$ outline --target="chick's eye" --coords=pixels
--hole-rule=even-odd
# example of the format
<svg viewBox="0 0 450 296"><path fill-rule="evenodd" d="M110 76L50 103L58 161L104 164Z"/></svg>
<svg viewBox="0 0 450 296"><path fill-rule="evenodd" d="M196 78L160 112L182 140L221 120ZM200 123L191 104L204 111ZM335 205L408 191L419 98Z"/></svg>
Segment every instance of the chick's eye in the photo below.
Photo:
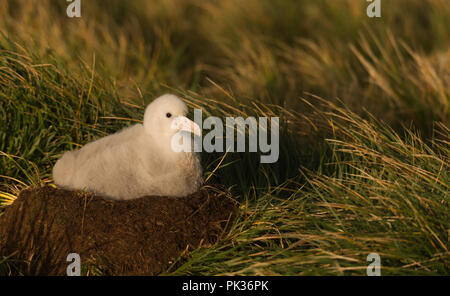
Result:
<svg viewBox="0 0 450 296"><path fill-rule="evenodd" d="M173 115L170 113L166 113L166 117L169 118Z"/></svg>

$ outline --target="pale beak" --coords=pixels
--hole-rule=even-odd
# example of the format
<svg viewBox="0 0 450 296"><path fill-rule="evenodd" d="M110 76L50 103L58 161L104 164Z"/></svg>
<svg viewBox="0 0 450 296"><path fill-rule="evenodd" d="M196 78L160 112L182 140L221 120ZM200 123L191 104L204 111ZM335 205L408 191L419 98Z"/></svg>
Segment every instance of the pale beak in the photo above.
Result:
<svg viewBox="0 0 450 296"><path fill-rule="evenodd" d="M191 132L200 137L201 136L201 132L200 128L197 124L186 117L184 116L181 116L174 118L171 125L171 128L176 130L183 131Z"/></svg>

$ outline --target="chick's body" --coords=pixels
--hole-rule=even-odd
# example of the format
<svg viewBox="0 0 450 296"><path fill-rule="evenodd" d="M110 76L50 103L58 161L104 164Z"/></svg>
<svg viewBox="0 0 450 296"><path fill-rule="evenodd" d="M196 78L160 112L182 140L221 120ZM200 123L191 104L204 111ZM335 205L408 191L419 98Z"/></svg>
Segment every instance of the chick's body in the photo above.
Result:
<svg viewBox="0 0 450 296"><path fill-rule="evenodd" d="M82 189L114 199L132 199L147 195L172 196L186 196L198 190L202 182L202 169L197 153L191 152L172 152L170 140L173 133L168 129L163 129L166 124L170 124L169 120L165 121L162 116L160 123L150 128L144 124L137 124L116 133L87 144L79 150L65 152L53 169L54 180L57 185L69 189ZM163 110L164 115L170 111ZM181 114L187 112L182 109ZM173 96L169 97L173 102ZM171 110L176 114L176 110Z"/></svg>

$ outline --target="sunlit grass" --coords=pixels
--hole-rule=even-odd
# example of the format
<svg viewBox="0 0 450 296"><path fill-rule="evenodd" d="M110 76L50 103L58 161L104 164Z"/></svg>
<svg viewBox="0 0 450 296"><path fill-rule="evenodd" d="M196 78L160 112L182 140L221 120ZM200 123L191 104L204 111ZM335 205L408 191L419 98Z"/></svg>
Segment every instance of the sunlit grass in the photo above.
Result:
<svg viewBox="0 0 450 296"><path fill-rule="evenodd" d="M376 251L382 258L382 273L386 275L401 274L447 274L450 262L448 236L450 216L450 190L448 129L442 130L447 138L429 145L423 142L416 134L411 132L403 138L385 125L374 120L364 120L352 112L329 104L330 127L334 132L334 137L326 140L331 150L331 156L325 166L332 167L332 174L328 175L315 173L303 167L300 175L306 178L291 179L266 194L259 196L256 203L245 202L241 205L242 215L230 233L212 248L198 250L188 255L186 263L170 274L277 275L289 274L310 275L341 275L346 274L365 275L367 265L366 256Z"/></svg>

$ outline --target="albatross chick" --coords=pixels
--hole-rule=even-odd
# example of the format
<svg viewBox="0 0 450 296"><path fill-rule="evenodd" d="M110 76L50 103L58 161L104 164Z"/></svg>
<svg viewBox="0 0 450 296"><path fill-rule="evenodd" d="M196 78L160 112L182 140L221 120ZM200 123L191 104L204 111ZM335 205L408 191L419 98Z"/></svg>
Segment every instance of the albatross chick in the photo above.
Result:
<svg viewBox="0 0 450 296"><path fill-rule="evenodd" d="M84 190L116 200L132 199L148 195L159 196L186 196L198 190L202 183L202 170L198 154L194 152L174 151L171 144L174 135L181 132L188 132L200 135L200 127L186 117L188 109L184 102L174 95L166 94L156 99L146 107L143 124L137 124L126 128L116 133L89 143L80 149L65 152L55 165L53 169L53 177L55 184L66 189L79 190Z"/></svg>

